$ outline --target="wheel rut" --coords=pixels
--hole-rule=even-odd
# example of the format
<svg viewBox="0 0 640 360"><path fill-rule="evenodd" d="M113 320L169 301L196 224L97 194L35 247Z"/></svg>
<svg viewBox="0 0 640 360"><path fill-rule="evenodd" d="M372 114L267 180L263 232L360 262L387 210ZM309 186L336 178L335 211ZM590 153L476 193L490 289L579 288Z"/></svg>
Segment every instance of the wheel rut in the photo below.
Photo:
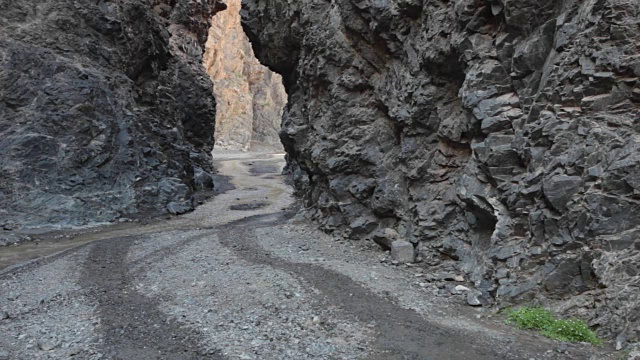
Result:
<svg viewBox="0 0 640 360"><path fill-rule="evenodd" d="M180 360L203 359L222 360L226 359L219 350L213 353L202 353L199 345L203 339L197 331L181 326L179 322L168 317L160 309L157 301L143 295L136 290L126 262L127 254L137 237L121 237L98 242L92 247L84 264L84 271L80 282L97 304L100 318L103 341L103 351L107 358L127 360L134 359L155 359Z"/></svg>
<svg viewBox="0 0 640 360"><path fill-rule="evenodd" d="M377 353L369 356L369 360L426 360L447 359L451 360L514 359L519 357L508 357L496 350L453 330L445 329L429 322L414 311L400 307L390 300L377 294L346 276L314 264L290 262L272 255L253 240L251 230L260 227L276 226L287 221L287 213L256 216L237 221L221 227L219 234L222 244L236 252L240 258L255 264L266 265L277 270L281 270L300 278L309 283L323 294L324 302L342 309L345 316L362 323L373 324L378 335L374 343Z"/></svg>

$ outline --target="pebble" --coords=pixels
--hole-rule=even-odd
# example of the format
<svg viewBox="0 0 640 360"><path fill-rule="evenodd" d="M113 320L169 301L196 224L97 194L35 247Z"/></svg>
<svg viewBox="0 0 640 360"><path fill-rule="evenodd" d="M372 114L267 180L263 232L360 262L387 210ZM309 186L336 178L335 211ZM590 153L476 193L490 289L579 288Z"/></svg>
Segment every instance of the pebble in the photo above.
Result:
<svg viewBox="0 0 640 360"><path fill-rule="evenodd" d="M557 352L562 353L563 353L567 352L568 348L568 346L567 345L563 343L564 344L560 344L557 349Z"/></svg>
<svg viewBox="0 0 640 360"><path fill-rule="evenodd" d="M68 357L72 357L79 354L81 352L81 348L77 347L70 349L67 351L65 356Z"/></svg>
<svg viewBox="0 0 640 360"><path fill-rule="evenodd" d="M471 306L479 306L488 305L488 302L486 305L485 303L481 293L478 291L472 291L469 289L467 296L467 304Z"/></svg>
<svg viewBox="0 0 640 360"><path fill-rule="evenodd" d="M8 351L0 349L0 360L8 360L10 359L10 355Z"/></svg>
<svg viewBox="0 0 640 360"><path fill-rule="evenodd" d="M636 350L634 350L629 353L629 358L633 360L634 359L640 359L640 347Z"/></svg>
<svg viewBox="0 0 640 360"><path fill-rule="evenodd" d="M0 311L0 320L10 319L8 318L10 317L8 313L9 312L4 311Z"/></svg>
<svg viewBox="0 0 640 360"><path fill-rule="evenodd" d="M445 274L441 274L440 277L441 280L450 281L454 281L456 279L456 275L448 273L443 273Z"/></svg>
<svg viewBox="0 0 640 360"><path fill-rule="evenodd" d="M39 340L37 344L40 349L44 351L49 351L54 349L60 345L60 342L57 340L52 339L48 340Z"/></svg>

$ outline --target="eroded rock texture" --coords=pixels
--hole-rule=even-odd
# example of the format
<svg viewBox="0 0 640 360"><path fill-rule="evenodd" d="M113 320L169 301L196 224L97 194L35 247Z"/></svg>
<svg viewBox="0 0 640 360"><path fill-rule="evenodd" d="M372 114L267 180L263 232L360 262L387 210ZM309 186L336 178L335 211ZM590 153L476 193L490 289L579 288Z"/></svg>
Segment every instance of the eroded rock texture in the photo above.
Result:
<svg viewBox="0 0 640 360"><path fill-rule="evenodd" d="M237 150L281 150L282 146L278 137L282 115L287 98L280 75L274 73L260 63L255 57L250 43L241 26L240 15L241 0L227 0L228 9L213 17L205 52L204 65L214 84L214 92L218 105L216 115L216 147Z"/></svg>
<svg viewBox="0 0 640 360"><path fill-rule="evenodd" d="M283 119L282 136L297 189L319 222L328 230L343 231L352 238L372 238L386 247L402 239L412 242L418 254L433 266L455 260L455 266L475 283L477 294L470 303L538 301L563 313L583 317L603 335L623 341L640 339L640 313L636 305L640 298L640 150L640 2L633 0L453 0L344 0L326 1L244 0L243 24L261 61L283 75L290 101Z"/></svg>
<svg viewBox="0 0 640 360"><path fill-rule="evenodd" d="M78 225L90 222L112 220L120 216L148 211L184 212L192 209L192 195L196 189L210 189L212 185L210 157L213 142L215 103L211 93L211 82L202 69L202 56L210 17L226 6L218 0L165 1L121 0L58 0L52 1L0 0L0 165L0 226Z"/></svg>

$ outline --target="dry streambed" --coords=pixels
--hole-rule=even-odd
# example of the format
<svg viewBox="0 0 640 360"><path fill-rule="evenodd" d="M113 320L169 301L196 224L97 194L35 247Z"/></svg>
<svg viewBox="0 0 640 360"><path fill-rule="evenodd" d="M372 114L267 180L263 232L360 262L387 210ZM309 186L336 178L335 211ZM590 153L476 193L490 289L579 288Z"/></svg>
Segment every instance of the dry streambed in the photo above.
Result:
<svg viewBox="0 0 640 360"><path fill-rule="evenodd" d="M492 313L464 306L463 296L455 294L426 269L388 262L388 255L372 244L337 241L284 209L294 204L290 191L279 174L284 163L282 157L225 153L217 156L218 167L236 187L184 216L145 225L138 224L92 231L78 247L26 264L18 264L0 274L0 359L152 359L520 359L606 359L609 354L586 345L564 345L504 326Z"/></svg>

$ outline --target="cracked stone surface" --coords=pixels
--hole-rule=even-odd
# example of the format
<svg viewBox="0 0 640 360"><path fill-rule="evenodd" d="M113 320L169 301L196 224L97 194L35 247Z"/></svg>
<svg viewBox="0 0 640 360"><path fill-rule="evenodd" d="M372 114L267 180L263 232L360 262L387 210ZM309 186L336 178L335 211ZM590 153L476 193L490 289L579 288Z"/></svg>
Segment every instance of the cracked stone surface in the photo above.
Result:
<svg viewBox="0 0 640 360"><path fill-rule="evenodd" d="M640 141L638 121L640 114L640 2L633 0L542 1L524 0L342 0L330 1L243 0L243 25L261 62L282 75L290 100L283 118L282 140L289 156L287 167L310 216L326 230L350 239L372 239L386 248L395 240L412 242L422 260L434 268L452 263L483 297L499 304L538 303L563 315L583 318L605 338L620 339L622 346L640 341L639 278L640 243L637 236L640 229ZM398 234L392 239L384 237L390 230Z"/></svg>
<svg viewBox="0 0 640 360"><path fill-rule="evenodd" d="M220 1L128 1L26 1L0 1L0 166L0 229L10 230L22 227L61 226L65 227L112 221L118 218L153 213L183 213L193 209L193 193L199 190L210 190L213 184L210 152L213 146L215 102L211 94L212 85L202 66L202 55L211 16L226 6ZM7 242L18 241L0 232L0 239L8 238Z"/></svg>

